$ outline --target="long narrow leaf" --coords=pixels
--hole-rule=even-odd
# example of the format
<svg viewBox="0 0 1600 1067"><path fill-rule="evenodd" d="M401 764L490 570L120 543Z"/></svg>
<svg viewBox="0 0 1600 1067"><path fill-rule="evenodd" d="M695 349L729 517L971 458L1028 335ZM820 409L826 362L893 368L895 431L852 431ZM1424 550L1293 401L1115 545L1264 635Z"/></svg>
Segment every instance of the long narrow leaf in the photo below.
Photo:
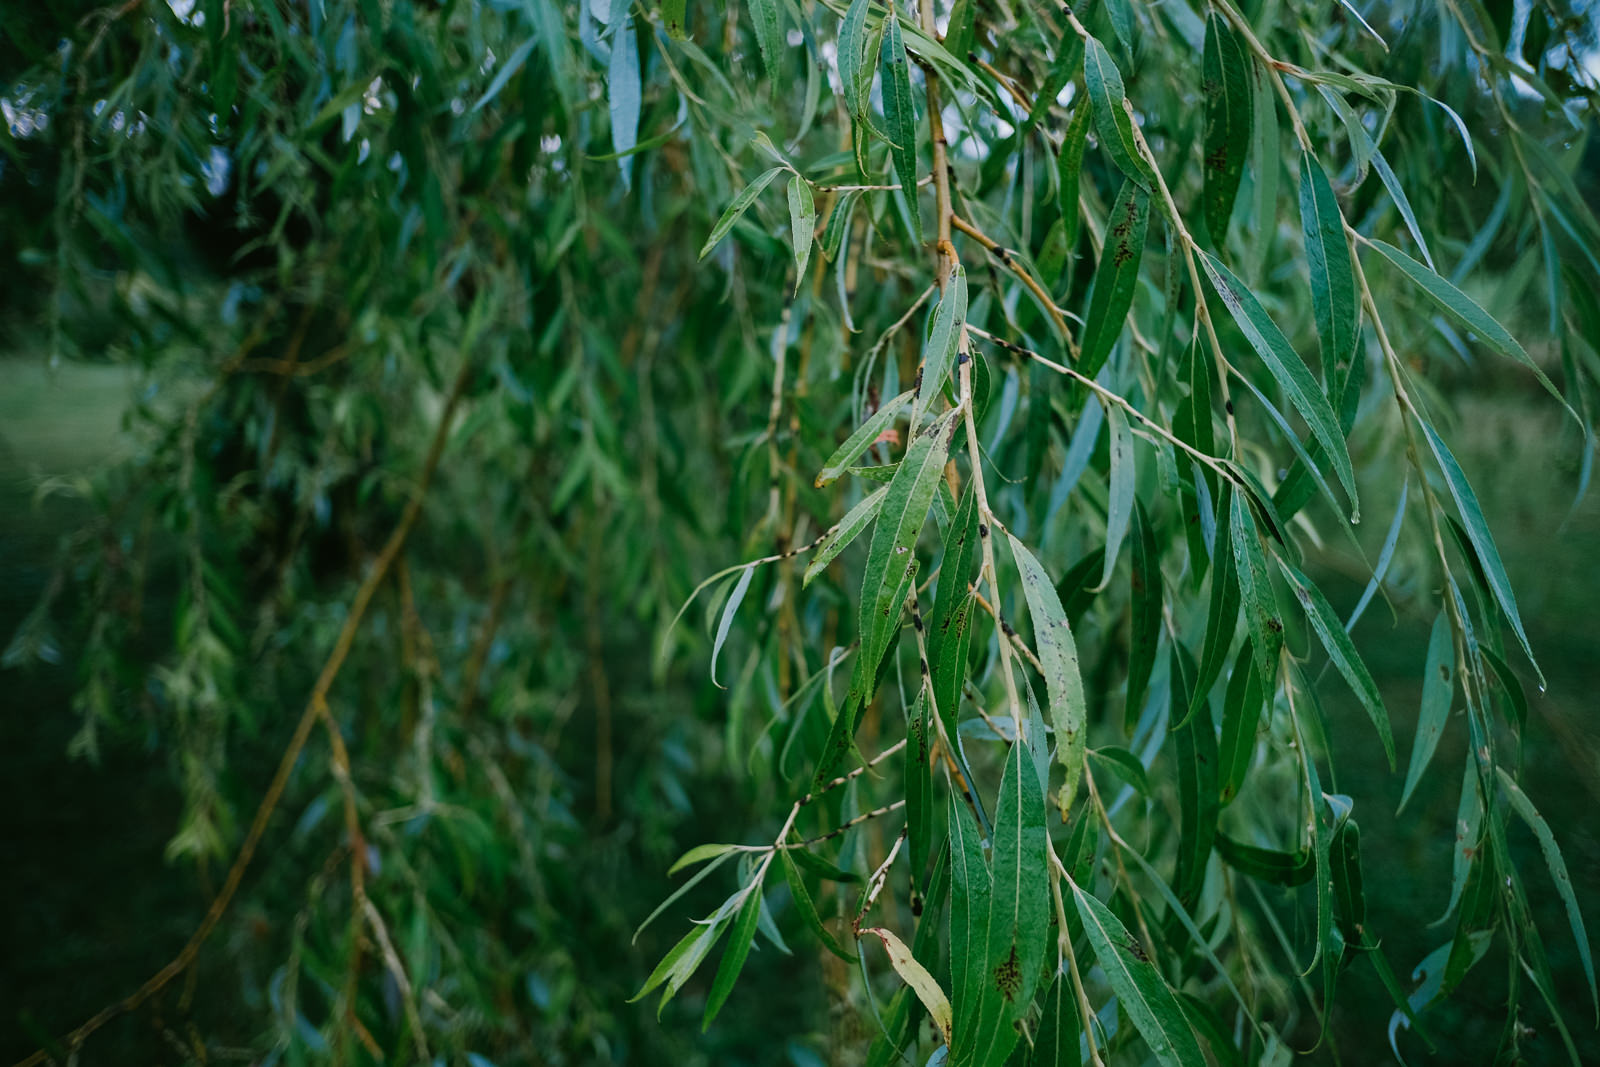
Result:
<svg viewBox="0 0 1600 1067"><path fill-rule="evenodd" d="M842 476L849 467L876 442L891 425L902 408L912 399L914 392L908 390L886 402L842 443L828 459L816 477L814 485L818 488L825 487Z"/></svg>
<svg viewBox="0 0 1600 1067"><path fill-rule="evenodd" d="M1008 534L1010 547L1022 578L1023 590L1033 624L1037 653L1044 670L1050 717L1057 743L1057 759L1065 769L1065 779L1057 795L1057 802L1063 814L1070 811L1084 763L1087 741L1087 707L1075 641L1057 593L1040 564L1022 543Z"/></svg>
<svg viewBox="0 0 1600 1067"><path fill-rule="evenodd" d="M1212 284L1244 334L1329 456L1355 511L1359 512L1352 466L1337 416L1305 364L1247 287L1216 258L1202 251L1198 253Z"/></svg>
<svg viewBox="0 0 1600 1067"><path fill-rule="evenodd" d="M1535 834L1555 886L1564 906L1595 1007L1597 1021L1600 1021L1600 991L1597 987L1595 971L1589 943L1572 881L1559 847L1548 824L1513 778L1502 767L1497 769L1500 787L1510 801L1513 808Z"/></svg>
<svg viewBox="0 0 1600 1067"><path fill-rule="evenodd" d="M1444 730L1451 706L1454 689L1455 660L1451 628L1446 610L1440 609L1432 626L1422 683L1421 709L1402 796L1398 811L1402 811L1430 761Z"/></svg>
<svg viewBox="0 0 1600 1067"><path fill-rule="evenodd" d="M1169 986L1124 926L1105 905L1072 882L1071 886L1077 911L1107 982L1158 1062L1165 1067L1202 1067L1207 1062Z"/></svg>
<svg viewBox="0 0 1600 1067"><path fill-rule="evenodd" d="M1541 687L1545 684L1545 679L1534 657L1519 613L1510 581L1475 493L1453 455L1435 430L1425 421L1419 422L1443 474L1450 492L1457 505L1464 527L1482 568L1491 593L1506 615L1525 653L1538 676Z"/></svg>
<svg viewBox="0 0 1600 1067"><path fill-rule="evenodd" d="M727 234L761 193L779 174L784 172L785 167L774 167L756 178L753 182L737 195L719 219L699 254L699 258L703 259Z"/></svg>

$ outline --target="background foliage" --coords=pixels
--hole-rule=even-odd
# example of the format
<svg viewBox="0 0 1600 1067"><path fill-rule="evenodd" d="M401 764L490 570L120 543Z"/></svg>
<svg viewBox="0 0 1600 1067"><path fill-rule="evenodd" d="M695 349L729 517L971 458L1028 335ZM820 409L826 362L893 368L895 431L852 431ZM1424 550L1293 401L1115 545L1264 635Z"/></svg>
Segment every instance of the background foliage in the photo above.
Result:
<svg viewBox="0 0 1600 1067"><path fill-rule="evenodd" d="M1592 187L1594 13L1571 5L993 4L527 4L217 3L34 7L5 24L4 238L17 263L3 298L11 340L109 420L107 363L132 381L114 460L84 465L80 431L40 441L32 381L14 378L12 419L54 476L32 479L41 512L7 489L8 684L17 695L11 810L24 816L4 1049L185 1060L529 1062L889 1062L895 1037L921 1063L942 1043L880 948L904 941L954 1009L954 1061L1003 1060L1021 1023L1036 1062L1078 1062L1079 1002L1099 1013L1091 1048L1117 1062L1389 1056L1482 1059L1577 1062L1597 1055L1585 909L1598 855L1579 792L1551 780L1564 762L1593 794L1596 734L1565 711L1591 671L1578 587L1598 523L1587 489L1600 332ZM1012 1000L985 991L983 882L1018 886ZM680 852L713 839L813 845L696 853L721 865L644 928ZM794 554L878 492L883 518L821 568ZM851 767L855 749L887 761L803 807L790 805ZM915 625L902 611L897 559L920 559ZM670 994L659 1024L632 995L658 978ZM728 570L672 624L704 575ZM971 652L941 626L960 612ZM834 449L874 416L853 456ZM909 426L890 400L913 388Z"/></svg>

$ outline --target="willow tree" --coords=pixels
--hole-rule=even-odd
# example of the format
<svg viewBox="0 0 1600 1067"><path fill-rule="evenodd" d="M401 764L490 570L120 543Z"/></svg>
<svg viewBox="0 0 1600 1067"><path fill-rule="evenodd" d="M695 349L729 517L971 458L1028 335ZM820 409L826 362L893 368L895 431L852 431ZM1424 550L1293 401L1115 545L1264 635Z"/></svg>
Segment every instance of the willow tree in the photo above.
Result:
<svg viewBox="0 0 1600 1067"><path fill-rule="evenodd" d="M745 777L757 806L719 825L770 843L698 846L678 861L695 873L643 924L681 922L685 892L728 894L663 956L637 995L696 993L704 1020L761 1014L736 985L757 939L784 953L815 944L856 968L828 979L836 1001L860 1017L831 1055L880 1063L1279 1062L1325 1039L1339 990L1370 980L1388 991L1396 1054L1431 1045L1430 1017L1485 959L1503 967L1501 1056L1517 1059L1534 1019L1579 1059L1543 938L1571 938L1588 1002L1596 984L1576 889L1519 759L1537 661L1487 517L1451 446L1461 368L1550 394L1586 489L1600 354L1600 233L1576 168L1594 117L1593 25L1566 4L1097 4L749 0L745 5L245 3L120 4L76 22L23 22L34 65L7 90L7 179L50 190L49 211L8 218L58 355L108 348L147 377L135 456L84 486L101 518L63 546L63 579L13 642L7 663L52 657L59 629L79 619L83 755L109 730L150 730L172 755L186 803L169 855L226 871L186 948L146 983L35 1057L78 1047L116 1015L171 1001L176 978L199 966L239 987L246 1010L189 1032L198 1052L224 1038L291 1057L611 1059L650 1035L586 961L625 952L616 917L618 826L662 847L696 753ZM1395 872L1363 869L1358 817L1382 799L1339 791L1336 762L1366 739L1328 709L1350 699L1393 770L1403 808L1419 789L1460 789L1453 860L1437 873L1437 951L1396 961L1367 919L1367 889ZM1389 616L1431 624L1419 708L1390 706L1363 662ZM708 723L668 683L686 650L728 691ZM154 568L177 589L171 633L151 656L144 577ZM1566 929L1536 926L1523 879L1553 880ZM1322 587L1334 561L1361 573L1366 591L1340 608ZM1511 838L1532 831L1543 865L1521 870ZM687 1063L696 1036L660 1046ZM1439 744L1459 714L1469 743Z"/></svg>

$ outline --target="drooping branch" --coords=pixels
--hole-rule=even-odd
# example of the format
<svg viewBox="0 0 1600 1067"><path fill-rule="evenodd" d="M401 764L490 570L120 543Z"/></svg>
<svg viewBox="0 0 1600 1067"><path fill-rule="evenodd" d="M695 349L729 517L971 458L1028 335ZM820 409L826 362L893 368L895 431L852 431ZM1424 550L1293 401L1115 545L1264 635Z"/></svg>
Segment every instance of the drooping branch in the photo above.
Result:
<svg viewBox="0 0 1600 1067"><path fill-rule="evenodd" d="M326 700L353 646L372 599L392 569L421 514L424 500L445 448L459 402L475 364L467 354L452 386L411 496L401 516L352 599L346 619L316 681L302 713L221 888L193 934L178 954L128 997L106 1007L61 1039L59 1044L75 1052L91 1035L121 1015L135 1010L189 969L231 904L316 722L328 716L331 736L337 737ZM18 1063L15 1067L33 1067L51 1060L52 1053L41 1048ZM356 840L350 841L352 849L359 852ZM359 855L352 862L365 862Z"/></svg>

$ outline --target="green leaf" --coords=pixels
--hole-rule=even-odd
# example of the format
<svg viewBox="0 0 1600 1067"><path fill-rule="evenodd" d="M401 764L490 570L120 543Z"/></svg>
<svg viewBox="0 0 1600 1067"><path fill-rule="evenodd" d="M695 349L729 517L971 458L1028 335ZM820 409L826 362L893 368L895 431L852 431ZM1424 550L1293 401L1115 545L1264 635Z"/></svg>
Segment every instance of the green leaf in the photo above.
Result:
<svg viewBox="0 0 1600 1067"><path fill-rule="evenodd" d="M952 789L950 801L952 888L949 935L954 1031L958 1037L970 1030L975 1022L985 982L985 957L993 880L984 857L981 831L971 810L959 801Z"/></svg>
<svg viewBox="0 0 1600 1067"><path fill-rule="evenodd" d="M718 221L700 252L698 258L702 259L722 240L771 181L785 171L785 167L775 167L763 173L735 197Z"/></svg>
<svg viewBox="0 0 1600 1067"><path fill-rule="evenodd" d="M1084 153L1093 105L1081 98L1077 103L1065 132L1057 159L1057 202L1063 227L1063 240L1069 253L1077 244L1080 220L1079 192Z"/></svg>
<svg viewBox="0 0 1600 1067"><path fill-rule="evenodd" d="M1156 1059L1164 1067L1204 1067L1206 1060L1170 988L1125 927L1103 903L1070 881L1076 908L1108 984Z"/></svg>
<svg viewBox="0 0 1600 1067"><path fill-rule="evenodd" d="M1152 794L1145 767L1133 753L1127 749L1114 746L1109 746L1097 749L1089 749L1087 753L1091 763L1098 763L1110 770L1120 779L1141 794L1148 797Z"/></svg>
<svg viewBox="0 0 1600 1067"><path fill-rule="evenodd" d="M932 669L934 701L945 732L954 743L958 736L958 704L968 668L972 612L976 603L968 588L978 554L977 513L976 494L969 485L946 531L934 609L929 621L928 651Z"/></svg>
<svg viewBox="0 0 1600 1067"><path fill-rule="evenodd" d="M722 923L705 923L696 925L665 955L640 989L627 1003L636 1002L664 983L666 987L661 1001L662 1007L693 973L708 954L721 932Z"/></svg>
<svg viewBox="0 0 1600 1067"><path fill-rule="evenodd" d="M720 652L728 636L733 617L745 597L756 569L754 565L746 567L740 575L724 606L719 622L712 651L710 671L711 681L720 688L727 688L716 680L716 667Z"/></svg>
<svg viewBox="0 0 1600 1067"><path fill-rule="evenodd" d="M847 962L852 963L856 962L855 954L847 951L823 924L789 848L779 848L776 853L789 885L796 909L805 925L817 936L825 948Z"/></svg>
<svg viewBox="0 0 1600 1067"><path fill-rule="evenodd" d="M968 297L965 270L958 264L934 312L920 377L914 413L925 410L941 389L954 364L960 340L965 330ZM914 414L912 424L918 421Z"/></svg>
<svg viewBox="0 0 1600 1067"><path fill-rule="evenodd" d="M1353 470L1339 422L1327 398L1304 363L1283 334L1243 283L1218 260L1201 250L1199 256L1214 287L1239 327L1330 457L1355 513L1359 513Z"/></svg>
<svg viewBox="0 0 1600 1067"><path fill-rule="evenodd" d="M916 137L917 120L910 82L909 69L898 16L892 6L884 22L884 33L880 55L880 65L882 76L882 98L888 137L896 175L902 188L911 219L914 239L920 245L922 236L917 185Z"/></svg>
<svg viewBox="0 0 1600 1067"><path fill-rule="evenodd" d="M804 278L805 269L808 262L815 232L816 214L813 195L810 185L798 174L790 179L787 192L794 257L796 262L795 289L797 293Z"/></svg>
<svg viewBox="0 0 1600 1067"><path fill-rule="evenodd" d="M1057 742L1057 760L1064 767L1065 779L1057 795L1057 802L1064 816L1071 809L1087 749L1087 707L1075 641L1059 598L1042 567L1025 546L1008 532L1008 540L1022 580L1024 593L1033 624L1035 645L1045 678L1050 718Z"/></svg>
<svg viewBox="0 0 1600 1067"><path fill-rule="evenodd" d="M1388 758L1391 771L1395 766L1395 751L1390 720L1377 686L1340 619L1319 588L1312 584L1302 573L1280 558L1277 562L1312 627L1335 666L1343 676L1362 704L1377 730Z"/></svg>
<svg viewBox="0 0 1600 1067"><path fill-rule="evenodd" d="M624 15L620 27L614 27L608 71L608 102L613 150L620 156L630 152L636 147L642 97L637 40L631 15ZM624 176L630 173L624 163Z"/></svg>
<svg viewBox="0 0 1600 1067"><path fill-rule="evenodd" d="M954 57L966 57L972 48L975 29L976 0L955 0L949 19L943 43L946 50Z"/></svg>
<svg viewBox="0 0 1600 1067"><path fill-rule="evenodd" d="M1320 960L1322 964L1325 1009L1322 1014L1322 1034L1326 1035L1329 1013L1325 1007L1332 1004L1340 953L1333 939L1333 884L1331 852L1334 828L1326 816L1327 798L1323 792L1308 736L1310 726L1300 714L1293 696L1295 692L1310 693L1298 670L1291 660L1284 685L1290 696L1289 704L1301 769L1305 798L1311 809L1308 814L1313 836L1313 852L1316 871L1316 954L1311 965Z"/></svg>
<svg viewBox="0 0 1600 1067"><path fill-rule="evenodd" d="M883 945L893 968L912 990L928 1012L946 1043L950 1043L952 1024L952 1008L936 980L915 958L911 950L894 934L885 928L866 928L862 933L875 935Z"/></svg>
<svg viewBox="0 0 1600 1067"><path fill-rule="evenodd" d="M523 66L539 42L536 35L524 41L512 52L500 66L484 93L474 104L471 110L474 114L492 102ZM336 116L346 107L361 100L365 94L366 86L357 82L330 100L308 125L313 129Z"/></svg>
<svg viewBox="0 0 1600 1067"><path fill-rule="evenodd" d="M1402 811L1432 758L1445 727L1451 707L1454 685L1455 660L1451 629L1446 611L1441 608L1432 626L1423 676L1421 707L1410 762L1398 811Z"/></svg>
<svg viewBox="0 0 1600 1067"><path fill-rule="evenodd" d="M714 856L708 864L688 880L652 911L637 928L632 938L632 942L636 943L639 936L651 923L669 907L707 877L731 856L736 852L731 848ZM687 860L687 855L674 865L674 870L683 865Z"/></svg>
<svg viewBox="0 0 1600 1067"><path fill-rule="evenodd" d="M1244 844L1234 840L1224 833L1218 833L1216 840L1217 852L1225 862L1242 873L1259 880L1290 888L1305 884L1314 875L1314 860L1311 852L1303 849L1293 854Z"/></svg>
<svg viewBox="0 0 1600 1067"><path fill-rule="evenodd" d="M1257 729L1263 704L1263 696L1250 642L1247 638L1238 655L1224 698L1224 712L1219 749L1218 779L1221 804L1227 805L1237 796L1248 772L1255 751Z"/></svg>
<svg viewBox="0 0 1600 1067"><path fill-rule="evenodd" d="M659 7L662 19L670 37L675 40L686 40L688 36L686 26L686 16L687 0L661 0Z"/></svg>
<svg viewBox="0 0 1600 1067"><path fill-rule="evenodd" d="M1359 852L1359 829L1355 819L1346 819L1335 836L1330 856L1332 869L1335 907L1341 933L1348 948L1358 948L1365 944L1366 901L1364 895L1364 881Z"/></svg>
<svg viewBox="0 0 1600 1067"><path fill-rule="evenodd" d="M1283 643L1283 625L1268 571L1265 555L1246 494L1234 491L1230 505L1230 537L1241 599L1254 653L1256 669L1265 691L1270 693L1275 687L1278 657Z"/></svg>
<svg viewBox="0 0 1600 1067"><path fill-rule="evenodd" d="M1082 339L1081 356L1078 368L1086 377L1094 378L1103 366L1122 331L1132 303L1145 243L1149 202L1149 193L1132 180L1124 182L1108 217L1106 239L1094 277Z"/></svg>
<svg viewBox="0 0 1600 1067"><path fill-rule="evenodd" d="M920 879L927 868L934 834L934 807L933 780L930 761L934 725L928 704L928 685L921 685L909 717L907 742L904 748L904 780L907 839L913 884Z"/></svg>
<svg viewBox="0 0 1600 1067"><path fill-rule="evenodd" d="M837 64L845 102L851 116L858 119L864 114L866 107L866 88L870 87L872 67L868 64L866 22L870 0L853 0L843 19L837 46Z"/></svg>
<svg viewBox="0 0 1600 1067"><path fill-rule="evenodd" d="M1277 229L1276 225L1278 192L1282 163L1276 98L1271 85L1272 74L1260 62L1251 62L1250 68L1253 103L1252 169L1253 173L1255 237L1251 244L1251 262L1259 267L1270 252Z"/></svg>
<svg viewBox="0 0 1600 1067"><path fill-rule="evenodd" d="M1148 188L1150 181L1148 166L1140 155L1133 133L1131 117L1125 106L1125 89L1120 73L1108 52L1095 36L1085 38L1084 68L1086 89L1093 109L1099 142L1126 177Z"/></svg>
<svg viewBox="0 0 1600 1067"><path fill-rule="evenodd" d="M715 977L705 1006L701 1030L707 1030L727 999L741 972L752 945L759 919L762 901L760 883L756 882L745 889L745 900L731 929L721 962Z"/></svg>
<svg viewBox="0 0 1600 1067"><path fill-rule="evenodd" d="M767 75L775 82L780 80L785 42L779 0L748 0L758 45Z"/></svg>
<svg viewBox="0 0 1600 1067"><path fill-rule="evenodd" d="M1543 688L1545 679L1533 655L1506 571L1476 496L1455 458L1434 429L1425 421L1418 419L1419 423L1443 474L1450 492L1458 507L1464 526L1494 597L1508 618L1519 641Z"/></svg>
<svg viewBox="0 0 1600 1067"><path fill-rule="evenodd" d="M1343 217L1328 178L1313 155L1302 151L1300 163L1300 210L1305 251L1311 282L1311 294L1326 381L1335 382L1334 369L1352 358L1357 338L1357 310L1353 269L1345 237Z"/></svg>
<svg viewBox="0 0 1600 1067"><path fill-rule="evenodd" d="M825 860L805 848L791 848L786 852L798 867L826 879L846 884L858 883L862 881L861 876L844 870L836 865Z"/></svg>
<svg viewBox="0 0 1600 1067"><path fill-rule="evenodd" d="M1073 565L1056 585L1055 588L1069 622L1081 620L1097 595L1091 587L1091 583L1103 568L1104 547L1096 547Z"/></svg>
<svg viewBox="0 0 1600 1067"><path fill-rule="evenodd" d="M1133 521L1133 547L1130 595L1130 645L1124 721L1130 732L1142 708L1150 676L1155 662L1162 624L1163 590L1160 549L1153 526L1142 504L1135 501Z"/></svg>
<svg viewBox="0 0 1600 1067"><path fill-rule="evenodd" d="M1028 1067L1080 1067L1080 1036L1081 1032L1078 1008L1069 977L1058 972L1040 999L1041 1013L1027 1063Z"/></svg>
<svg viewBox="0 0 1600 1067"><path fill-rule="evenodd" d="M713 843L695 846L683 854L666 872L669 877L684 868L725 854L736 850L739 846L727 844L717 844Z"/></svg>
<svg viewBox="0 0 1600 1067"><path fill-rule="evenodd" d="M1235 557L1231 521L1225 521L1224 510L1231 516L1231 500L1243 494L1226 485L1220 501L1209 590L1205 637L1192 701L1186 714L1193 714L1209 696L1212 687L1224 668L1237 629L1240 593Z"/></svg>
<svg viewBox="0 0 1600 1067"><path fill-rule="evenodd" d="M1207 19L1202 65L1202 88L1205 123L1203 147L1205 217L1212 240L1222 246L1252 140L1252 100L1247 53L1230 24L1214 10Z"/></svg>
<svg viewBox="0 0 1600 1067"><path fill-rule="evenodd" d="M1100 592L1108 585L1114 571L1117 558L1131 519L1135 497L1135 481L1136 473L1133 437L1128 427L1127 418L1120 405L1106 403L1105 408L1108 428L1109 488L1106 545L1100 583L1093 591Z"/></svg>
<svg viewBox="0 0 1600 1067"><path fill-rule="evenodd" d="M958 423L962 409L952 409L911 442L890 485L871 540L862 587L860 625L862 679L871 679L890 642L890 635L899 628L902 609L916 564L913 548L930 510L942 473L952 435Z"/></svg>
<svg viewBox="0 0 1600 1067"><path fill-rule="evenodd" d="M1570 876L1558 845L1548 824L1516 782L1503 767L1496 767L1500 787L1517 813L1534 833L1557 891L1563 903L1595 1008L1597 1021L1600 1021L1600 991L1597 987L1595 971L1587 935Z"/></svg>
<svg viewBox="0 0 1600 1067"><path fill-rule="evenodd" d="M856 205L863 194L859 191L851 190L841 194L835 202L825 226L821 242L823 254L830 261L834 261L838 256L851 222Z"/></svg>
<svg viewBox="0 0 1600 1067"><path fill-rule="evenodd" d="M1217 776L1217 741L1214 723L1208 709L1203 706L1199 712L1188 716L1184 724L1172 731L1178 770L1178 789L1180 805L1180 834L1177 863L1171 887L1187 909L1193 906L1203 884L1216 833L1220 806ZM1173 707L1188 707L1195 674L1195 665L1187 650L1178 642L1172 642L1169 655Z"/></svg>
<svg viewBox="0 0 1600 1067"><path fill-rule="evenodd" d="M1480 647L1479 652L1491 668L1499 687L1505 695L1511 712L1510 719L1519 730L1525 726L1528 718L1528 707L1526 695L1519 680L1506 662L1492 650Z"/></svg>
<svg viewBox="0 0 1600 1067"><path fill-rule="evenodd" d="M819 574L874 521L880 510L888 491L886 486L875 491L853 507L819 545L816 554L803 573L802 588L806 587Z"/></svg>
<svg viewBox="0 0 1600 1067"><path fill-rule="evenodd" d="M1443 311L1458 324L1476 335L1502 356L1512 359L1532 370L1540 384L1571 412L1566 400L1554 384L1509 331L1462 291L1431 269L1395 247L1380 240L1364 241L1398 267Z"/></svg>
<svg viewBox="0 0 1600 1067"><path fill-rule="evenodd" d="M1216 451L1211 398L1212 362L1202 353L1197 338L1185 349L1179 379L1188 386L1188 394L1180 396L1172 424L1173 432L1178 438L1205 455L1214 455ZM1189 550L1189 573L1194 587L1198 589L1208 570L1211 558L1205 535L1205 524L1211 521L1212 513L1201 516L1202 489L1210 500L1216 500L1221 488L1213 470L1191 464L1182 479L1181 507L1186 540ZM1208 690L1202 658L1202 682L1197 691L1203 695ZM1203 482L1203 486L1196 484L1196 477Z"/></svg>
<svg viewBox="0 0 1600 1067"><path fill-rule="evenodd" d="M976 1015L964 1032L958 1025L951 1046L950 1063L999 1067L1019 1039L1019 1023L1030 1007L1048 939L1047 841L1043 794L1025 745L1013 744L1002 777L992 845L992 890L986 942L981 959Z"/></svg>
<svg viewBox="0 0 1600 1067"><path fill-rule="evenodd" d="M1483 817L1485 810L1475 757L1470 752L1464 762L1461 789L1456 816L1452 863L1452 883L1450 900L1444 913L1433 925L1444 922L1460 902L1476 860L1481 863L1484 859Z"/></svg>
<svg viewBox="0 0 1600 1067"><path fill-rule="evenodd" d="M900 411L914 396L914 392L908 390L886 402L842 443L828 459L816 477L814 485L818 488L823 488L839 478L854 462L872 446L892 423Z"/></svg>

